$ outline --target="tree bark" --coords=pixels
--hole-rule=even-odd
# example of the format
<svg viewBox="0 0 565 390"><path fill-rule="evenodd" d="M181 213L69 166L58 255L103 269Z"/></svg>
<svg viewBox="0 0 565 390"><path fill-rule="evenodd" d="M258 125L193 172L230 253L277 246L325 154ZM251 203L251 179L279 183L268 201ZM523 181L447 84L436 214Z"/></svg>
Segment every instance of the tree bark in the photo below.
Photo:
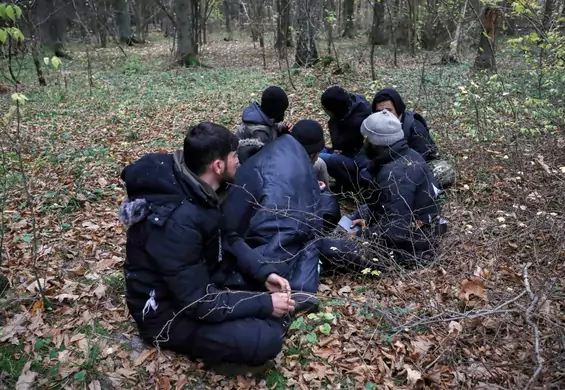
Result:
<svg viewBox="0 0 565 390"><path fill-rule="evenodd" d="M193 19L192 10L193 12L193 6L191 3L199 0L175 0L174 6L175 10L176 18L177 47L176 58L177 63L182 66L192 66L198 64L197 49L195 42L194 29L192 25Z"/></svg>
<svg viewBox="0 0 565 390"><path fill-rule="evenodd" d="M277 8L277 34L276 39L275 46L280 52L283 47L292 47L292 37L290 29L290 18L291 4L290 0L276 0Z"/></svg>
<svg viewBox="0 0 565 390"><path fill-rule="evenodd" d="M233 41L233 34L231 22L231 13L230 0L223 0L223 9L225 20L225 25L227 36L228 37L224 39L228 41Z"/></svg>
<svg viewBox="0 0 565 390"><path fill-rule="evenodd" d="M475 69L490 69L488 70L496 69L495 50L495 40L496 30L499 14L498 10L488 5L487 5L483 14L483 20L481 28L481 32L478 51L475 61L474 66Z"/></svg>
<svg viewBox="0 0 565 390"><path fill-rule="evenodd" d="M37 11L40 43L49 48L56 55L63 58L70 58L68 54L64 51L65 30L64 5L54 1L55 0L43 0L37 2Z"/></svg>
<svg viewBox="0 0 565 390"><path fill-rule="evenodd" d="M332 53L333 39L333 26L337 19L335 13L336 4L335 6L335 0L325 0L324 7L324 21L327 39L327 52L330 57Z"/></svg>
<svg viewBox="0 0 565 390"><path fill-rule="evenodd" d="M343 33L343 37L348 38L355 38L355 26L354 22L355 18L354 19L355 5L354 0L344 0L343 5L343 11L345 27Z"/></svg>
<svg viewBox="0 0 565 390"><path fill-rule="evenodd" d="M459 51L461 36L462 26L464 21L467 8L468 0L465 0L460 13L453 38L450 44L450 47L448 55L442 59L442 63L459 63Z"/></svg>
<svg viewBox="0 0 565 390"><path fill-rule="evenodd" d="M387 39L384 30L384 5L383 0L380 1L376 0L373 3L373 18L371 32L371 38L370 40L372 45L382 45L386 44Z"/></svg>
<svg viewBox="0 0 565 390"><path fill-rule="evenodd" d="M307 67L314 65L318 60L318 54L315 39L316 34L314 20L318 4L318 0L297 0L297 22L298 34L295 61L295 65Z"/></svg>
<svg viewBox="0 0 565 390"><path fill-rule="evenodd" d="M409 50L411 56L415 56L416 52L417 31L418 15L418 0L408 0L409 14L410 18L409 37Z"/></svg>
<svg viewBox="0 0 565 390"><path fill-rule="evenodd" d="M542 23L543 31L546 33L551 30L552 26L553 20L552 16L555 9L555 0L545 0L545 6Z"/></svg>

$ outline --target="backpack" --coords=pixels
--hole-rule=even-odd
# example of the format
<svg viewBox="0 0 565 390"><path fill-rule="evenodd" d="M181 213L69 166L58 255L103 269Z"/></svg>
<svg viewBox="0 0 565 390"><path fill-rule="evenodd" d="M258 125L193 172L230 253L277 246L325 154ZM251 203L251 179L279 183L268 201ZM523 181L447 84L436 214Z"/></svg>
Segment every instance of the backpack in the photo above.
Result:
<svg viewBox="0 0 565 390"><path fill-rule="evenodd" d="M418 113L410 111L405 111L404 116L403 126L402 127L404 132L406 136L410 135L410 131L413 125L416 120L423 124L427 131L430 132L430 130L424 117Z"/></svg>

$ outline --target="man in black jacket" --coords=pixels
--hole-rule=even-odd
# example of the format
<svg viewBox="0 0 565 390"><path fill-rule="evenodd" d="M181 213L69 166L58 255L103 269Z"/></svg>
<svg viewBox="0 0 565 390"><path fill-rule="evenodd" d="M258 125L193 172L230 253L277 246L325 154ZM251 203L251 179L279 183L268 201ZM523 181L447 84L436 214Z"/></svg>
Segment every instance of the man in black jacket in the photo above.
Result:
<svg viewBox="0 0 565 390"><path fill-rule="evenodd" d="M220 189L223 183L232 180L239 163L236 152L238 139L225 127L206 122L189 129L184 140L184 148L173 154L148 154L124 169L121 176L126 186L128 196L120 208L120 219L128 228L124 270L126 282L126 302L130 312L137 324L141 337L147 342L157 343L162 347L202 359L206 364L235 363L259 365L276 356L281 350L286 326L284 317L293 311L295 302L290 299L288 282L273 270L262 277L264 292L236 291L224 289L229 279L236 279L236 265L223 257L221 198Z"/></svg>
<svg viewBox="0 0 565 390"><path fill-rule="evenodd" d="M435 179L421 155L409 147L402 130L400 120L389 111L385 110L369 116L363 123L361 131L366 137L366 148L367 156L371 161L361 175L361 181L367 184L370 196L367 200L367 208L365 217L359 212L352 216L353 226L370 227L355 233L374 242L380 242L400 259L407 262L419 261L434 256L436 229L439 222L439 210L436 197L440 192Z"/></svg>
<svg viewBox="0 0 565 390"><path fill-rule="evenodd" d="M406 110L406 106L400 94L394 89L390 88L386 88L376 93L372 105L372 111L377 112L385 109L397 116L401 123L405 138L407 140L408 146L420 154L428 164L433 174L441 188L447 188L455 183L456 177L455 167L446 160L440 158L437 147L431 136L424 118L420 115L411 111Z"/></svg>
<svg viewBox="0 0 565 390"><path fill-rule="evenodd" d="M358 173L367 163L366 157L361 153L363 144L363 137L360 132L360 127L364 119L371 115L371 108L369 103L363 96L350 93L338 86L332 86L322 94L321 103L324 109L329 116L328 127L333 148L327 148L319 155L327 164L329 175L336 180L336 188L343 189L358 188Z"/></svg>

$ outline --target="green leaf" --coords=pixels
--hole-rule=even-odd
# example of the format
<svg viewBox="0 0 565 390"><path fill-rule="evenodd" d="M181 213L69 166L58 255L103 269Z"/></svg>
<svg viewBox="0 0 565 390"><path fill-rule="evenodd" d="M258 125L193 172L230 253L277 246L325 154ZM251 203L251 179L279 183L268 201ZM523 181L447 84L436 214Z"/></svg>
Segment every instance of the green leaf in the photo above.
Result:
<svg viewBox="0 0 565 390"><path fill-rule="evenodd" d="M0 42L1 40L2 44L5 44L6 40L8 35L5 29L4 28L0 28Z"/></svg>
<svg viewBox="0 0 565 390"><path fill-rule="evenodd" d="M0 18L4 20L6 19L6 4L0 4Z"/></svg>
<svg viewBox="0 0 565 390"><path fill-rule="evenodd" d="M44 62L46 66L48 66L50 61L49 57L44 57L43 59L43 63Z"/></svg>
<svg viewBox="0 0 565 390"><path fill-rule="evenodd" d="M324 319L330 321L334 319L336 317L331 313L320 313L319 316Z"/></svg>
<svg viewBox="0 0 565 390"><path fill-rule="evenodd" d="M61 60L56 56L54 56L51 58L51 62L54 68L57 69L58 69L61 64Z"/></svg>
<svg viewBox="0 0 565 390"><path fill-rule="evenodd" d="M291 330L299 329L304 323L304 321L303 317L301 317L293 321L290 327L290 331Z"/></svg>
<svg viewBox="0 0 565 390"><path fill-rule="evenodd" d="M7 5L6 8L6 15L13 21L15 21L15 13L14 9L11 5Z"/></svg>
<svg viewBox="0 0 565 390"><path fill-rule="evenodd" d="M11 6L14 8L16 13L16 17L19 18L21 17L22 12L20 7L16 5Z"/></svg>
<svg viewBox="0 0 565 390"><path fill-rule="evenodd" d="M17 40L24 41L25 40L24 36L20 29L16 28L13 28L12 32L13 38Z"/></svg>
<svg viewBox="0 0 565 390"><path fill-rule="evenodd" d="M331 331L331 326L327 323L324 324L319 326L319 328L320 332L326 335L329 335Z"/></svg>
<svg viewBox="0 0 565 390"><path fill-rule="evenodd" d="M82 371L74 374L74 378L76 381L83 382L85 379L85 373Z"/></svg>
<svg viewBox="0 0 565 390"><path fill-rule="evenodd" d="M319 319L318 315L314 313L309 313L311 314L308 314L307 318L312 320L316 320Z"/></svg>
<svg viewBox="0 0 565 390"><path fill-rule="evenodd" d="M366 384L365 389L366 390L373 390L377 389L377 384L373 383L374 382L370 382Z"/></svg>
<svg viewBox="0 0 565 390"><path fill-rule="evenodd" d="M309 333L306 337L307 341L314 344L317 342L317 335L314 333Z"/></svg>

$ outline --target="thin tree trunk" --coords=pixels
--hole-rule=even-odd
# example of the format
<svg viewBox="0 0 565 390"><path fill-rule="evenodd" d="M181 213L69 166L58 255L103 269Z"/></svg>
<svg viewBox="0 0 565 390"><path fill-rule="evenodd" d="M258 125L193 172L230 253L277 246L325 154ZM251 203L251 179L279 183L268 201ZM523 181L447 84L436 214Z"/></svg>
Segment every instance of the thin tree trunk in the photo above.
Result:
<svg viewBox="0 0 565 390"><path fill-rule="evenodd" d="M328 56L331 56L332 52L333 40L333 26L337 19L335 16L335 0L325 0L324 9L324 19L325 27L327 38L327 48Z"/></svg>
<svg viewBox="0 0 565 390"><path fill-rule="evenodd" d="M462 25L465 18L466 11L468 2L468 0L465 0L461 11L458 20L455 32L453 39L450 44L450 49L447 58L443 58L442 62L447 63L459 63L459 50L461 37Z"/></svg>
<svg viewBox="0 0 565 390"><path fill-rule="evenodd" d="M233 34L231 22L231 13L230 0L223 0L223 6L225 21L225 26L227 34L227 38L224 40L231 41L233 40Z"/></svg>
<svg viewBox="0 0 565 390"><path fill-rule="evenodd" d="M483 18L483 22L481 27L481 31L478 52L475 59L474 68L476 69L489 69L491 70L496 69L495 50L495 37L497 24L499 15L497 10L488 6L484 9Z"/></svg>
<svg viewBox="0 0 565 390"><path fill-rule="evenodd" d="M355 36L354 14L355 10L355 4L354 0L344 0L343 7L344 12L343 13L344 17L345 29L344 27L343 37L348 38L354 38Z"/></svg>
<svg viewBox="0 0 565 390"><path fill-rule="evenodd" d="M174 7L175 5L177 42L176 60L179 65L184 66L192 66L198 64L197 50L196 48L194 36L194 30L192 25L193 19L192 10L193 12L192 0L175 0Z"/></svg>
<svg viewBox="0 0 565 390"><path fill-rule="evenodd" d="M316 33L313 16L316 14L318 0L298 0L297 3L298 8L297 12L298 16L297 22L298 34L295 61L296 65L308 67L314 65L318 60L318 56L315 38Z"/></svg>

